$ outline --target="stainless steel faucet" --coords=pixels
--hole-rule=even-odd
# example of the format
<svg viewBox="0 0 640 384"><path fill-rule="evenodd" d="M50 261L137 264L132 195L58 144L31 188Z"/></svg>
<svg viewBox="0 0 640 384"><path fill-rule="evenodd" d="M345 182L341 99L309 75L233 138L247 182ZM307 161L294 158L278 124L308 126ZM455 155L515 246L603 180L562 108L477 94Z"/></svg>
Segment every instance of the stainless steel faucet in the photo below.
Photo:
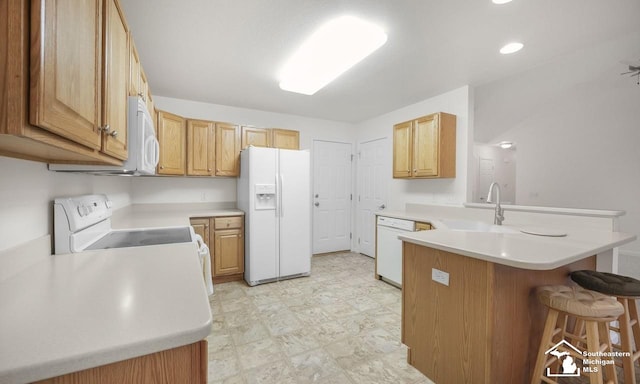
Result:
<svg viewBox="0 0 640 384"><path fill-rule="evenodd" d="M492 195L495 186L496 191L495 212L494 225L502 225L504 218L504 212L500 204L500 188L498 182L493 182L490 186L487 199L487 203L493 203Z"/></svg>

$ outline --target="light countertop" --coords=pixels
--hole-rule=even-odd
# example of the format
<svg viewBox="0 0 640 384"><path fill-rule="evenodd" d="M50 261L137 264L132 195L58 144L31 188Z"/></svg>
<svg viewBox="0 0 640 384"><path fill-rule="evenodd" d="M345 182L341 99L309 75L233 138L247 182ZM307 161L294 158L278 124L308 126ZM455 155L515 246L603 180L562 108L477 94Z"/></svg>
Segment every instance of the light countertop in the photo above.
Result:
<svg viewBox="0 0 640 384"><path fill-rule="evenodd" d="M212 319L196 245L188 243L90 251L63 255L50 255L50 236L45 236L24 246L18 247L0 259L11 271L3 274L0 285L0 383L23 383L39 380L194 343L209 335ZM115 212L112 218L113 228L133 228L189 225L189 218L243 215L240 210L211 207L200 204L156 204L127 207Z"/></svg>
<svg viewBox="0 0 640 384"><path fill-rule="evenodd" d="M637 236L628 233L580 228L565 228L561 231L567 234L561 237L539 236L522 233L521 230L537 230L541 228L524 225L512 226L507 225L503 226L506 230L511 230L511 233L481 232L454 230L449 229L443 221L448 218L440 216L436 218L426 214L397 211L378 212L378 216L384 216L430 223L437 229L431 231L409 232L402 233L397 237L401 240L419 245L518 268L534 270L551 270L603 252L635 240Z"/></svg>

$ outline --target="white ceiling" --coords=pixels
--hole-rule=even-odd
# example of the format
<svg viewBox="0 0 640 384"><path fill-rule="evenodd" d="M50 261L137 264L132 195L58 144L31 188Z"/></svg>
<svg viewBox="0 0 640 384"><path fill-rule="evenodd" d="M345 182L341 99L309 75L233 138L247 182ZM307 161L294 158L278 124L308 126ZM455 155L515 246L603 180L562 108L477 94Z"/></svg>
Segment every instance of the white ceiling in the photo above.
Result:
<svg viewBox="0 0 640 384"><path fill-rule="evenodd" d="M225 105L348 122L359 122L468 84L475 86L515 74L549 62L576 50L585 49L610 39L638 32L640 28L640 0L516 0L504 5L493 5L490 0L283 0L121 0L132 33L153 94ZM278 72L288 57L314 29L331 18L342 14L351 14L378 23L388 33L388 41L384 46L313 96L300 95L280 90L278 86ZM509 56L499 55L498 48L514 39L526 44L521 52Z"/></svg>

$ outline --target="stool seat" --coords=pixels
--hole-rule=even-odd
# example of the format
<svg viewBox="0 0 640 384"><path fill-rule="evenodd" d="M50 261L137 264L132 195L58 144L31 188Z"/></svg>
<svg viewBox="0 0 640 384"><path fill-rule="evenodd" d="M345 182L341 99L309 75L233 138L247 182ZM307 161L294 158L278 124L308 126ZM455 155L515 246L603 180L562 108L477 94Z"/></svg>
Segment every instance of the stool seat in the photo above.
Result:
<svg viewBox="0 0 640 384"><path fill-rule="evenodd" d="M581 270L570 273L571 279L584 288L605 294L615 296L640 297L640 280L625 276L614 274L589 270Z"/></svg>
<svg viewBox="0 0 640 384"><path fill-rule="evenodd" d="M545 305L556 310L578 316L596 318L617 317L624 313L624 308L616 299L597 292L587 290L577 286L569 286L555 285L553 286L544 286L538 287L537 292L539 300Z"/></svg>

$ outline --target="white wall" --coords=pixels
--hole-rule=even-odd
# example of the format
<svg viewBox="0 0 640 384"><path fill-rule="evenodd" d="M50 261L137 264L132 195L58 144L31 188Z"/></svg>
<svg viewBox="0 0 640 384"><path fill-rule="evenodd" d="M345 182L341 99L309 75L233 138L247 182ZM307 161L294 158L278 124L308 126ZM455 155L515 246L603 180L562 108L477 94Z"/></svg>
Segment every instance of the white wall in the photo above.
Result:
<svg viewBox="0 0 640 384"><path fill-rule="evenodd" d="M312 150L312 143L314 139L353 143L355 135L354 125L345 123L270 112L205 103L186 100L155 96L154 100L158 109L164 110L187 118L200 119L269 128L280 128L298 130L300 134L300 148ZM154 203L205 202L236 202L236 178L215 178L211 179L168 177L144 177L133 179L133 202L137 204Z"/></svg>
<svg viewBox="0 0 640 384"><path fill-rule="evenodd" d="M209 120L267 128L279 128L296 130L300 132L300 149L312 149L312 139L331 140L349 142L353 142L355 135L353 124L271 112L242 108L170 98L154 96L154 101L157 108L188 118Z"/></svg>
<svg viewBox="0 0 640 384"><path fill-rule="evenodd" d="M0 250L7 249L48 234L53 234L52 225L53 198L94 193L106 193L113 200L115 209L129 205L131 201L131 177L99 176L60 173L48 171L46 164L0 156Z"/></svg>
<svg viewBox="0 0 640 384"><path fill-rule="evenodd" d="M456 139L457 143L456 160L456 177L451 179L420 179L412 180L392 178L392 164L390 160L386 173L389 191L387 206L393 210L403 210L406 203L431 204L462 204L467 200L468 166L471 140L468 138L473 137L473 122L470 118L470 110L473 104L473 96L469 87L465 86L446 93L385 114L357 124L357 144L378 138L387 137L388 150L391 155L393 146L392 131L392 125L436 112L447 112L457 116ZM392 155L387 157L392 160Z"/></svg>
<svg viewBox="0 0 640 384"><path fill-rule="evenodd" d="M476 88L476 140L482 142L515 141L517 148L517 165L516 204L527 205L626 210L627 214L620 219L620 230L640 235L640 89L635 78L620 75L627 67L620 61L640 58L640 33L613 40L587 50L575 52L543 66L532 69L512 78L504 79ZM622 247L622 253L640 255L640 241ZM640 259L621 260L621 265L633 262L640 277Z"/></svg>

